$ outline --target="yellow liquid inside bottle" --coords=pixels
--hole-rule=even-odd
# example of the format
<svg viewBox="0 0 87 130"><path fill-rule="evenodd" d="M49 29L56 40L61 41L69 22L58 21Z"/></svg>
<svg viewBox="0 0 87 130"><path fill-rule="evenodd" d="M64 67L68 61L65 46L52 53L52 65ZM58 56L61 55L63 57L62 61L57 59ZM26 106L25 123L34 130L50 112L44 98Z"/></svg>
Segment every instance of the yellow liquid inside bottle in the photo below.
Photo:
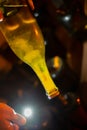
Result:
<svg viewBox="0 0 87 130"><path fill-rule="evenodd" d="M54 83L49 73L45 60L45 51L44 40L40 29L35 19L31 14L29 11L28 7L24 8L21 8L18 13L5 19L4 21L0 23L0 29L3 34L5 37L9 45L13 51L20 59L31 67L34 71L40 80L43 85L44 89L45 89L46 93L50 99L58 95L59 95L59 91L55 84Z"/></svg>

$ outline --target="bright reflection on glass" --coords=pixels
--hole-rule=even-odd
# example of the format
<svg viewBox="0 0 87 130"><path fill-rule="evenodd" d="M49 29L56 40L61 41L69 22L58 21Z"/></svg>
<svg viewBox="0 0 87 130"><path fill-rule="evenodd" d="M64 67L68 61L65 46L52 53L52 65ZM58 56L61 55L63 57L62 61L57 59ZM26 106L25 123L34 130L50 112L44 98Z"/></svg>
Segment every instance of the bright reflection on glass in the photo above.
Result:
<svg viewBox="0 0 87 130"><path fill-rule="evenodd" d="M31 117L32 117L33 112L31 108L25 108L23 114L24 116L28 118Z"/></svg>

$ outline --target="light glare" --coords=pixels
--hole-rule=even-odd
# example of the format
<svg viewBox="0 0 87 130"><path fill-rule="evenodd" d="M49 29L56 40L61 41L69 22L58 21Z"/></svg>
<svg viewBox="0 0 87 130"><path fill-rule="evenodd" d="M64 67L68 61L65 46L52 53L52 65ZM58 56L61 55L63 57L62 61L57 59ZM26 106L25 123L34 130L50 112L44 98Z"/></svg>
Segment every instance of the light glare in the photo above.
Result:
<svg viewBox="0 0 87 130"><path fill-rule="evenodd" d="M27 117L31 117L32 115L32 109L30 108L25 108L24 111L24 115Z"/></svg>
<svg viewBox="0 0 87 130"><path fill-rule="evenodd" d="M67 21L66 22L70 20L71 18L71 16L70 15L66 15L63 19L65 20L63 21Z"/></svg>

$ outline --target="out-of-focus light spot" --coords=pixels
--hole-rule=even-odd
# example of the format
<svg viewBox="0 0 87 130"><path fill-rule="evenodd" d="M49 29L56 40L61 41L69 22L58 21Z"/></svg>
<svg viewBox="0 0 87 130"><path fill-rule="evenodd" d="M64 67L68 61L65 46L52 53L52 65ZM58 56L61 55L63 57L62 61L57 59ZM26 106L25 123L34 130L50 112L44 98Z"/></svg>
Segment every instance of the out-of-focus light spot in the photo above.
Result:
<svg viewBox="0 0 87 130"><path fill-rule="evenodd" d="M56 12L56 13L63 14L64 16L65 12L65 11L57 9Z"/></svg>
<svg viewBox="0 0 87 130"><path fill-rule="evenodd" d="M42 126L46 127L48 123L47 121L46 121L42 123Z"/></svg>
<svg viewBox="0 0 87 130"><path fill-rule="evenodd" d="M57 56L55 56L53 60L54 60L54 65L53 63L54 68L57 68L57 70L60 66L60 58Z"/></svg>
<svg viewBox="0 0 87 130"><path fill-rule="evenodd" d="M0 18L0 22L4 21L3 20L3 18Z"/></svg>
<svg viewBox="0 0 87 130"><path fill-rule="evenodd" d="M71 16L69 15L67 15L63 17L63 19L66 23L67 22L71 19Z"/></svg>
<svg viewBox="0 0 87 130"><path fill-rule="evenodd" d="M84 28L87 29L87 23Z"/></svg>
<svg viewBox="0 0 87 130"><path fill-rule="evenodd" d="M68 99L68 95L66 93L64 96L65 99Z"/></svg>
<svg viewBox="0 0 87 130"><path fill-rule="evenodd" d="M47 41L45 39L44 44L47 45Z"/></svg>
<svg viewBox="0 0 87 130"><path fill-rule="evenodd" d="M30 108L25 108L24 111L24 113L23 113L25 117L29 118L30 117L31 117L33 113L32 114L32 109Z"/></svg>
<svg viewBox="0 0 87 130"><path fill-rule="evenodd" d="M63 62L61 58L57 56L55 56L52 61L53 62L53 66L56 70L60 71L63 64Z"/></svg>
<svg viewBox="0 0 87 130"><path fill-rule="evenodd" d="M52 77L55 78L56 76L56 74L52 74Z"/></svg>
<svg viewBox="0 0 87 130"><path fill-rule="evenodd" d="M22 89L18 89L18 91L17 92L19 97L22 97L23 95L23 90Z"/></svg>
<svg viewBox="0 0 87 130"><path fill-rule="evenodd" d="M78 98L76 99L77 103L81 104L80 103L80 98Z"/></svg>
<svg viewBox="0 0 87 130"><path fill-rule="evenodd" d="M34 14L35 17L38 17L39 15L38 11L37 13L36 11Z"/></svg>
<svg viewBox="0 0 87 130"><path fill-rule="evenodd" d="M71 58L71 53L67 52L66 56L68 57L66 58Z"/></svg>

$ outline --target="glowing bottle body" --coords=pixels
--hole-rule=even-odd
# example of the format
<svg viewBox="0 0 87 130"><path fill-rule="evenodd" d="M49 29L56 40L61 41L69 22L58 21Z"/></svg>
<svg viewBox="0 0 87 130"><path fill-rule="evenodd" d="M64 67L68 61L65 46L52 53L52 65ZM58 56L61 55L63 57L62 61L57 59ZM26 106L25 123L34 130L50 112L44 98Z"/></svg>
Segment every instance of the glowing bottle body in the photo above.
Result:
<svg viewBox="0 0 87 130"><path fill-rule="evenodd" d="M45 51L44 40L40 29L35 19L29 11L28 7L24 8L21 8L16 14L9 17L4 20L0 24L0 29L3 34L5 37L9 45L13 51L20 59L31 67L34 71L42 83L47 94L49 98L52 98L58 95L59 95L59 93L58 89L55 85L49 73L45 60Z"/></svg>

